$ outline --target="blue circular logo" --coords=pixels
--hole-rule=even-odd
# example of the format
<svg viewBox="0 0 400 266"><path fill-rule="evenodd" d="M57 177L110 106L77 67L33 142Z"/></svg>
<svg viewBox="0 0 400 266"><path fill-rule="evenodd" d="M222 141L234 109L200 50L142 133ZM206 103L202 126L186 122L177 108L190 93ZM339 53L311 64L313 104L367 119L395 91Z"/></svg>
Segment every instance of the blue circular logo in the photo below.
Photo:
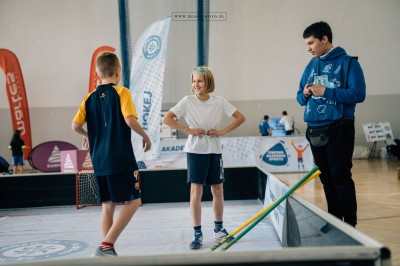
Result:
<svg viewBox="0 0 400 266"><path fill-rule="evenodd" d="M146 59L152 59L157 56L160 51L161 47L161 41L160 37L156 35L151 35L146 41L144 46L143 47L143 53Z"/></svg>
<svg viewBox="0 0 400 266"><path fill-rule="evenodd" d="M62 240L49 240L47 241L39 241L29 242L18 244L8 246L0 247L0 262L16 262L38 260L52 258L69 255L69 254L81 251L88 247L88 243L80 241Z"/></svg>

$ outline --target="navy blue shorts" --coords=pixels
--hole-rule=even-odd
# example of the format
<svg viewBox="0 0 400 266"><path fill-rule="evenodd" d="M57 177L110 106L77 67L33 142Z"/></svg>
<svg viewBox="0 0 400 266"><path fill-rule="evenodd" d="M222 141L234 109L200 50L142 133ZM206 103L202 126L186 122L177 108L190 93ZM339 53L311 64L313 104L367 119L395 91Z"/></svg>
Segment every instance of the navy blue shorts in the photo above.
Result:
<svg viewBox="0 0 400 266"><path fill-rule="evenodd" d="M222 154L205 154L187 153L187 165L188 171L187 182L206 185L212 185L219 184L224 182L224 171L222 158Z"/></svg>
<svg viewBox="0 0 400 266"><path fill-rule="evenodd" d="M135 171L134 173L128 173L111 175L103 176L96 176L98 184L98 190L99 194L100 202L112 201L117 203L121 202L130 201L140 198L139 176L139 172Z"/></svg>

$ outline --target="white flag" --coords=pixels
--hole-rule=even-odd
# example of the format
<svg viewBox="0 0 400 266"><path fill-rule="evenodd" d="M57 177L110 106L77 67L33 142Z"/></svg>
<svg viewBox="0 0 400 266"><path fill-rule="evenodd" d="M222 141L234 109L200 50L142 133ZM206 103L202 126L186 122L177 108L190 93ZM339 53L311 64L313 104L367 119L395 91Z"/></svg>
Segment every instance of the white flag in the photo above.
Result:
<svg viewBox="0 0 400 266"><path fill-rule="evenodd" d="M142 137L135 133L132 134L132 143L136 159L139 160L152 160L157 159L159 155L160 135L162 95L163 84L166 52L169 29L171 18L168 17L157 21L152 24L141 34L135 47L132 59L131 75L130 80L130 89L132 96L138 115L138 121L150 138L152 142L152 149L145 153L142 147Z"/></svg>

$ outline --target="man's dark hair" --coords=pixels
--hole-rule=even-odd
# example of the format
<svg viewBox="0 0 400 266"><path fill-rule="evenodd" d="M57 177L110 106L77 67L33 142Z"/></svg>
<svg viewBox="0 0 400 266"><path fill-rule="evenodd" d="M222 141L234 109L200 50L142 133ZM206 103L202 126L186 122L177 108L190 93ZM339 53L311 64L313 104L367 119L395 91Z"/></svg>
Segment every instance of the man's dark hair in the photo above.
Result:
<svg viewBox="0 0 400 266"><path fill-rule="evenodd" d="M269 116L268 115L264 115L264 120L268 120L269 118Z"/></svg>
<svg viewBox="0 0 400 266"><path fill-rule="evenodd" d="M323 21L321 21L312 24L305 29L303 33L303 37L304 39L308 38L312 36L320 40L322 40L323 36L327 36L329 42L332 43L333 35L332 37L332 32L330 27L329 24Z"/></svg>

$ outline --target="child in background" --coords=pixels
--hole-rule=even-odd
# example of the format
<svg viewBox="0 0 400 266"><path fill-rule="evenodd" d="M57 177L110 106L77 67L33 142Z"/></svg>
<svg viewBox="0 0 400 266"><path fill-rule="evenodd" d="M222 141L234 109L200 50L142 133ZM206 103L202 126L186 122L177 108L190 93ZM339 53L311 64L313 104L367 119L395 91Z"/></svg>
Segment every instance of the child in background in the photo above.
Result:
<svg viewBox="0 0 400 266"><path fill-rule="evenodd" d="M229 234L223 226L223 214L224 204L223 191L224 173L222 157L221 143L219 137L224 135L240 126L246 119L238 110L222 97L209 94L214 91L215 87L213 74L209 67L198 67L191 73L192 89L193 94L186 96L164 116L163 121L166 125L181 131L189 135L184 149L187 154L187 165L188 177L187 181L191 184L190 201L190 206L194 230L194 238L190 245L190 249L199 249L202 245L203 236L201 228L201 201L204 185L210 185L213 198L214 222L215 226L214 231L214 235L217 240L222 239ZM235 118L232 122L224 128L220 129L220 124L224 115ZM184 118L188 126L182 124L174 119L180 117Z"/></svg>
<svg viewBox="0 0 400 266"><path fill-rule="evenodd" d="M15 130L13 136L9 145L9 149L11 149L12 153L12 157L13 173L15 174L20 173L21 175L24 171L24 167L23 169L24 163L23 154L23 150L25 147L24 141L21 139L20 134L20 130Z"/></svg>

